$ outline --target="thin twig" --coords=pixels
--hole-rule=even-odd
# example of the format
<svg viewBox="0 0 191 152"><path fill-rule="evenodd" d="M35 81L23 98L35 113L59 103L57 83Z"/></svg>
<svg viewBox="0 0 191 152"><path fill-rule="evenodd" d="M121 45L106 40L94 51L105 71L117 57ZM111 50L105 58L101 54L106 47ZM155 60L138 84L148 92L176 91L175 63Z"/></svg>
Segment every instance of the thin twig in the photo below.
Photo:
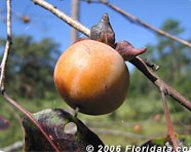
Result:
<svg viewBox="0 0 191 152"><path fill-rule="evenodd" d="M114 5L109 2L110 1L104 0L92 1L82 0L87 2L90 3L100 3L105 5L113 10L117 12L127 19L131 21L131 22L142 26L156 33L164 36L168 38L176 41L185 45L189 47L191 47L191 43L187 41L170 34L169 33L162 30L154 27L141 20L135 16L129 13L128 13Z"/></svg>
<svg viewBox="0 0 191 152"><path fill-rule="evenodd" d="M60 151L55 144L50 138L48 135L41 126L38 122L32 115L31 113L26 110L22 107L14 100L5 92L2 93L3 96L6 100L7 101L18 110L24 114L30 121L34 123L34 124L41 132L51 145L56 152L60 152Z"/></svg>
<svg viewBox="0 0 191 152"><path fill-rule="evenodd" d="M5 71L6 65L6 64L8 57L9 52L11 47L12 41L12 32L11 28L12 30L11 25L11 0L7 0L7 39L4 52L3 57L0 68L1 71L0 76L0 90L3 91L4 89Z"/></svg>
<svg viewBox="0 0 191 152"><path fill-rule="evenodd" d="M166 94L165 95L166 90L162 88L160 90L163 104L163 108L165 116L167 126L168 130L168 135L171 141L175 152L176 152L177 148L178 148L178 144L176 138L174 129L172 123L170 116L170 115L167 103Z"/></svg>
<svg viewBox="0 0 191 152"><path fill-rule="evenodd" d="M136 57L130 61L133 65L137 67L137 69L139 69L152 83L153 81L153 83L159 90L162 87L163 88L167 91L167 95L171 96L174 99L178 102L183 106L189 110L191 111L191 101L190 101L185 97L182 95L177 91L167 84L162 80L151 70L150 69L145 62L146 61L142 58L140 57Z"/></svg>
<svg viewBox="0 0 191 152"><path fill-rule="evenodd" d="M35 4L39 5L44 8L48 10L61 19L65 22L79 31L83 33L87 36L91 35L90 34L90 32L88 28L82 25L77 21L73 20L72 18L68 16L64 13L51 4L43 0L32 0Z"/></svg>

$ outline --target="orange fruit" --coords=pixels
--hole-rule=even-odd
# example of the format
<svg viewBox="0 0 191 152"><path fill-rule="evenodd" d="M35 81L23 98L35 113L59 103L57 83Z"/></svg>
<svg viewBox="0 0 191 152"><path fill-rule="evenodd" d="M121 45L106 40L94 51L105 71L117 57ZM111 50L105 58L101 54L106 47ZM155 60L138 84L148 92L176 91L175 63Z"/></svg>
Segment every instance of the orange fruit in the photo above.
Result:
<svg viewBox="0 0 191 152"><path fill-rule="evenodd" d="M97 41L91 40L83 40L73 44L61 54L56 64L54 72L54 79L55 85L57 89L68 105L75 109L77 106L80 112L87 114L93 115L97 115L106 114L112 112L120 106L123 102L127 94L129 83L129 73L127 68L122 57L111 47L103 43Z"/></svg>
<svg viewBox="0 0 191 152"><path fill-rule="evenodd" d="M136 133L140 133L142 130L142 126L140 124L136 124L133 129L134 129L135 134Z"/></svg>

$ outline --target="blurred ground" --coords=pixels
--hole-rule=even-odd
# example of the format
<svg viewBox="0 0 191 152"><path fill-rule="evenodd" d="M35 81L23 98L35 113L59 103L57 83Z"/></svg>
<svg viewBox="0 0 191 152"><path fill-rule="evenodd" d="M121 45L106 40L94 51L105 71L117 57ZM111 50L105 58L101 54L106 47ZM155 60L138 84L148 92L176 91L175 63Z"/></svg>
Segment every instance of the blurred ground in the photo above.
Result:
<svg viewBox="0 0 191 152"><path fill-rule="evenodd" d="M99 116L90 116L82 114L78 114L78 118L82 121L92 130L99 135L105 144L112 145L120 145L124 146L129 145L140 145L151 139L165 137L166 133L166 126L164 116L162 110L162 103L159 99L158 101L144 98L145 99L139 98L141 99L130 99L123 104L118 110L111 114ZM7 130L0 131L0 147L4 147L13 143L19 140L22 140L22 135L23 137L21 126L19 121L22 116L19 112L15 111L11 106L1 99L0 103L1 109L0 114L10 121L11 125ZM61 108L68 109L68 107L60 98L56 99L50 97L49 99L27 100L18 99L17 101L21 104L27 109L31 112L36 112L43 109L50 108ZM176 132L190 139L186 141L191 143L191 139L190 135L191 131L190 128L190 124L186 124L183 122L181 120L182 115L189 114L188 111L177 113L173 108L171 114ZM132 104L134 101L137 105ZM139 102L135 102L135 100L139 100Z"/></svg>

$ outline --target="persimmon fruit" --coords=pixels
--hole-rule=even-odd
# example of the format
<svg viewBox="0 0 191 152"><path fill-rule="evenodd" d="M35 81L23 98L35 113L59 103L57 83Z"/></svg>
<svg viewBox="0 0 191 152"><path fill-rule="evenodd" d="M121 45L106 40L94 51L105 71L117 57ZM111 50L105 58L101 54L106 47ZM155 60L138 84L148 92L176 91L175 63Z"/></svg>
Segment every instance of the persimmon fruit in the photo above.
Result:
<svg viewBox="0 0 191 152"><path fill-rule="evenodd" d="M142 126L140 124L136 124L133 129L134 129L134 132L137 133L141 133L142 129Z"/></svg>
<svg viewBox="0 0 191 152"><path fill-rule="evenodd" d="M112 112L118 108L124 101L128 91L129 81L129 73L124 61L120 54L111 47L103 43L97 41L91 40L82 40L73 44L61 54L55 66L54 75L54 79L55 85L57 89L68 105L75 109L77 106L80 112L91 115L97 115L106 114Z"/></svg>

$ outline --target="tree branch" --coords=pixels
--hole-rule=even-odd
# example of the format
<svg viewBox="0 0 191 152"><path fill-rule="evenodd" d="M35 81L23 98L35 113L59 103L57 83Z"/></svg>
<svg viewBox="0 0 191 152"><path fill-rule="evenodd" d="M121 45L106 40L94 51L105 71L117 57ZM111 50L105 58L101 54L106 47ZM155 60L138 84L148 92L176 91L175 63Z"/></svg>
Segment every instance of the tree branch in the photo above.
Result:
<svg viewBox="0 0 191 152"><path fill-rule="evenodd" d="M87 36L91 35L90 34L90 33L89 29L82 25L77 21L73 20L72 18L68 16L64 13L51 4L43 0L32 0L34 3L35 4L39 5L44 8L48 10L61 19L65 22L79 31L83 33Z"/></svg>
<svg viewBox="0 0 191 152"><path fill-rule="evenodd" d="M93 1L83 0L81 1L85 1L89 3L100 3L105 5L113 10L117 12L127 19L131 22L144 27L158 34L166 37L173 40L183 44L189 47L191 47L191 43L187 41L170 34L169 33L162 30L154 27L141 20L135 16L129 13L128 13L114 5L109 2L110 1L105 0Z"/></svg>
<svg viewBox="0 0 191 152"><path fill-rule="evenodd" d="M136 57L130 61L133 65L137 67L137 69L139 69L152 83L153 81L153 83L160 91L160 88L164 88L166 91L167 95L171 96L174 99L186 108L191 111L191 103L187 98L182 95L177 91L167 84L156 75L146 64L144 59L140 57Z"/></svg>
<svg viewBox="0 0 191 152"><path fill-rule="evenodd" d="M3 57L0 68L1 71L0 76L0 90L3 91L4 89L4 87L5 73L7 58L8 60L8 55L11 47L12 41L12 36L11 21L11 0L7 0L7 39L4 52Z"/></svg>

